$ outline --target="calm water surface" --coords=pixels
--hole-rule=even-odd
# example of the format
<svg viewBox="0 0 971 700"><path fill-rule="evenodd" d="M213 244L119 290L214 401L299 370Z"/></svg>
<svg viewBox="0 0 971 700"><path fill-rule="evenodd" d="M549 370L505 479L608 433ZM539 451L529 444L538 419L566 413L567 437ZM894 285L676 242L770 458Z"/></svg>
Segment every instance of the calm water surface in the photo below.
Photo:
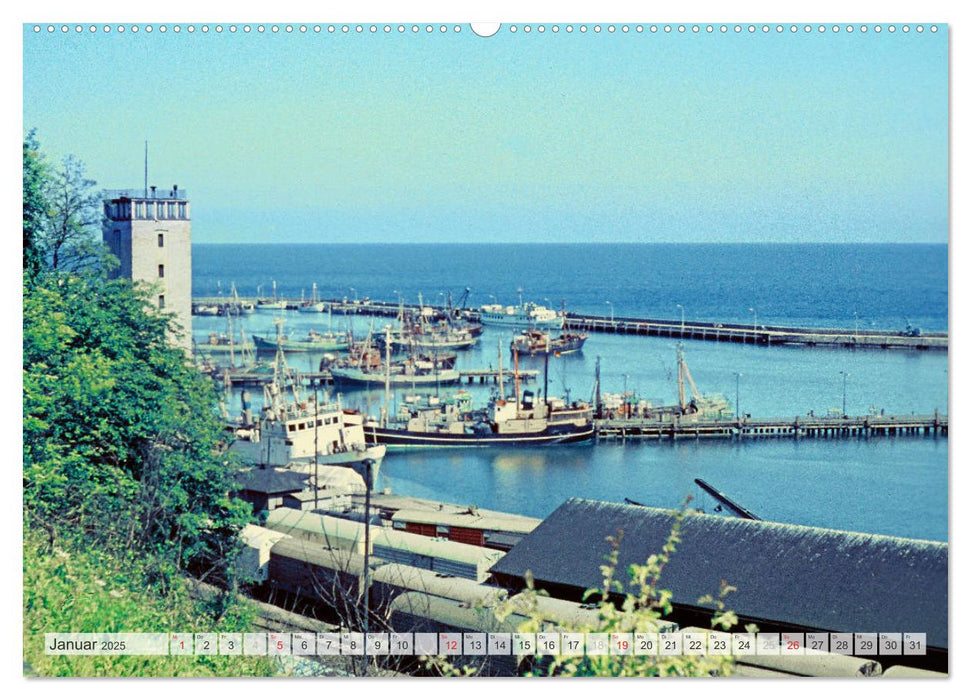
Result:
<svg viewBox="0 0 971 700"><path fill-rule="evenodd" d="M909 322L930 329L947 329L947 248L943 246L677 246L195 246L194 251L194 294L226 293L232 281L243 295L269 294L275 279L281 296L298 297L317 281L321 296L417 300L421 291L427 303L440 303L447 291L457 298L468 286L470 306L497 300L513 304L521 287L526 298L591 313L679 318L681 303L689 319L769 323L823 326L901 328ZM442 451L389 454L382 467L381 486L400 493L544 517L572 495L622 502L625 497L651 505L676 506L690 493L708 511L715 505L692 482L702 477L765 519L927 539L947 539L948 479L947 439L901 437L839 440L690 441L580 446L535 450ZM737 396L742 412L758 416L792 416L842 407L843 372L848 373L845 396L847 412L929 413L947 406L947 354L943 353L765 347L685 341L684 353L700 391L723 394L734 405ZM550 361L550 393L591 399L596 358L600 356L603 391L619 393L626 388L653 402L674 403L677 396L674 340L593 334L580 354ZM391 320L291 313L285 317L288 331L353 328L361 336ZM488 328L475 349L459 354L459 368L484 368L497 365L497 345L507 350L511 332ZM376 414L383 399L382 391L345 393L344 402ZM272 313L259 312L244 319L244 332L272 333ZM193 328L197 338L225 329L225 319L195 318ZM292 355L289 362L299 370L315 369L320 356ZM490 389L476 386L470 390L486 401ZM542 362L533 358L522 366L543 370Z"/></svg>

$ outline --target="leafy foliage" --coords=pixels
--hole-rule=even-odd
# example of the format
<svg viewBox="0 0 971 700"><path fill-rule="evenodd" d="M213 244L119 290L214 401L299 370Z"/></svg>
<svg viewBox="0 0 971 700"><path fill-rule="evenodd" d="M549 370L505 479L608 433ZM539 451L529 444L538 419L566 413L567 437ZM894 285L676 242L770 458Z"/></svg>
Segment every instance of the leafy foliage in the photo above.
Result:
<svg viewBox="0 0 971 700"><path fill-rule="evenodd" d="M74 656L47 655L44 650L44 634L48 632L94 632L98 633L180 631L232 632L251 629L256 612L248 605L235 601L215 614L204 608L190 595L185 583L180 581L166 590L145 585L146 574L136 562L123 564L100 550L62 549L60 545L52 546L35 531L29 532L25 544L24 571L24 652L25 674L44 676L264 676L272 670L267 658L247 656Z"/></svg>
<svg viewBox="0 0 971 700"><path fill-rule="evenodd" d="M220 428L213 389L187 362L182 351L167 344L168 317L150 309L145 296L123 280L109 281L99 277L63 274L41 277L24 297L24 502L29 514L54 522L71 525L112 547L153 551L177 569L226 556L232 532L248 518L245 504L228 499L232 476L226 458L219 454Z"/></svg>
<svg viewBox="0 0 971 700"><path fill-rule="evenodd" d="M50 174L32 131L24 143L23 426L23 494L27 528L44 527L58 538L147 563L144 569L161 581L171 581L173 573L187 570L201 576L226 572L236 546L235 532L250 518L246 504L229 497L233 470L221 448L221 428L213 386L190 366L183 351L168 343L174 320L150 304L146 291L126 280L107 280L91 236L98 217L97 199L78 159L67 157L60 172Z"/></svg>
<svg viewBox="0 0 971 700"><path fill-rule="evenodd" d="M70 155L64 158L59 169L46 178L44 193L47 207L43 230L43 247L49 267L55 271L86 271L104 268L107 254L105 247L97 237L100 233L102 220L100 195L93 190L96 183L85 176L85 166L77 157Z"/></svg>
<svg viewBox="0 0 971 700"><path fill-rule="evenodd" d="M31 130L23 141L23 269L27 280L33 280L43 267L42 237L46 214L48 209L44 192L47 181L47 166L41 154L35 131Z"/></svg>

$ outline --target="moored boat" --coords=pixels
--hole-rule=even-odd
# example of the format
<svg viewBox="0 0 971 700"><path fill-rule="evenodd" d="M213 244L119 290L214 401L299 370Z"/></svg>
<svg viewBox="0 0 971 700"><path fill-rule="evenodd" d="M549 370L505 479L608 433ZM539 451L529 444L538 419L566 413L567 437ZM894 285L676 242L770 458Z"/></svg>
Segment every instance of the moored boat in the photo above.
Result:
<svg viewBox="0 0 971 700"><path fill-rule="evenodd" d="M240 338L239 340L224 333L210 333L208 337L205 341L201 342L193 341L193 348L195 354L223 354L237 352L252 352L255 348L253 343L244 341Z"/></svg>
<svg viewBox="0 0 971 700"><path fill-rule="evenodd" d="M530 302L521 302L516 306L504 306L500 304L492 304L480 306L480 321L485 325L510 326L520 328L551 330L558 330L563 328L564 322L564 315L546 307Z"/></svg>
<svg viewBox="0 0 971 700"><path fill-rule="evenodd" d="M344 409L339 394L335 402L325 395L323 403L317 403L315 395L304 399L300 397L296 383L283 381L289 375L282 358L282 352L278 352L273 380L264 386L264 404L258 418L254 420L245 391L241 418L228 426L233 438L228 448L246 462L263 467L283 467L295 463L343 466L351 468L363 476L367 474L367 460L371 461L372 482L376 480L380 463L386 451L384 446L367 444L363 429L364 417L360 412ZM289 391L282 387L289 384Z"/></svg>
<svg viewBox="0 0 971 700"><path fill-rule="evenodd" d="M550 355L561 355L580 351L588 337L586 333L577 333L565 332L554 338L548 333L533 329L523 331L511 341L510 348L521 355L539 356Z"/></svg>
<svg viewBox="0 0 971 700"><path fill-rule="evenodd" d="M582 401L568 405L560 399L536 400L532 392L527 390L519 401L515 400L494 399L485 411L464 411L459 403L446 403L432 407L406 407L407 413L384 421L368 421L365 426L365 435L369 443L385 445L392 449L410 449L430 447L458 447L533 446L556 445L588 441L594 437L593 408Z"/></svg>
<svg viewBox="0 0 971 700"><path fill-rule="evenodd" d="M458 382L460 378L459 370L445 366L443 362L435 358L419 357L410 357L406 360L393 362L389 365L382 364L375 368L355 366L334 366L329 370L336 386L355 386L375 385L408 386L450 384Z"/></svg>
<svg viewBox="0 0 971 700"><path fill-rule="evenodd" d="M265 336L253 335L253 340L257 349L262 351L275 350L279 347L288 352L323 352L347 349L350 345L351 339L348 333L320 333L314 330L310 330L305 338L296 338L286 335L281 335L276 338Z"/></svg>
<svg viewBox="0 0 971 700"><path fill-rule="evenodd" d="M306 301L297 306L297 311L301 313L323 313L326 309L326 304L317 298L317 286L314 282L312 290L312 296L310 301Z"/></svg>

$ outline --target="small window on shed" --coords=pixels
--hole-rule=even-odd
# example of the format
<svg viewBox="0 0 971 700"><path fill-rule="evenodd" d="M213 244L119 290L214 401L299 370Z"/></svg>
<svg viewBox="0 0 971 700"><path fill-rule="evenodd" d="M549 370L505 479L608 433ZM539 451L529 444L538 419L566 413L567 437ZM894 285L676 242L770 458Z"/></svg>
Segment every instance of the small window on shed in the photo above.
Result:
<svg viewBox="0 0 971 700"><path fill-rule="evenodd" d="M393 522L393 529L398 530L407 530L407 523L403 521L395 520Z"/></svg>
<svg viewBox="0 0 971 700"><path fill-rule="evenodd" d="M449 536L450 532L450 527L446 525L436 525L436 536Z"/></svg>

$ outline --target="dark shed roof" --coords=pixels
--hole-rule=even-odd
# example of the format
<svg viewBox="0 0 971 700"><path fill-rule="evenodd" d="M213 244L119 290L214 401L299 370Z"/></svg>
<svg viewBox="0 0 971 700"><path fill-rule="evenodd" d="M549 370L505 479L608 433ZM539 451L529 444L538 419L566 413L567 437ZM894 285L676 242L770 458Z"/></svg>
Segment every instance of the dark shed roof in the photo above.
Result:
<svg viewBox="0 0 971 700"><path fill-rule="evenodd" d="M661 587L673 592L675 606L696 606L700 595L717 595L721 579L738 588L726 598L727 606L741 616L826 631L867 632L926 632L928 646L947 648L947 594L948 544L943 543L691 513L683 518L680 543L661 577ZM537 586L552 585L582 590L602 586L601 566L610 549L604 538L623 530L618 572L625 577L628 565L645 562L648 556L659 552L675 521L674 511L571 498L522 540L490 570L504 577L522 578L531 570Z"/></svg>
<svg viewBox="0 0 971 700"><path fill-rule="evenodd" d="M302 491L306 487L308 476L292 472L269 469L255 469L247 471L241 471L236 474L236 480L239 491L248 491L256 493L271 494L289 493Z"/></svg>

